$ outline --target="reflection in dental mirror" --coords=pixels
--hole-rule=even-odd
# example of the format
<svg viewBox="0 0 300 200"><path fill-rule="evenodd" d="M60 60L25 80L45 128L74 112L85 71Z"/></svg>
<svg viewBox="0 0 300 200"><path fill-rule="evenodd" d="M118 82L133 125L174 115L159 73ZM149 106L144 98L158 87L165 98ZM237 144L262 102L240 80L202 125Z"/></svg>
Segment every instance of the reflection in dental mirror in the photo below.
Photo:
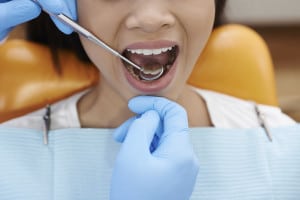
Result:
<svg viewBox="0 0 300 200"><path fill-rule="evenodd" d="M163 75L164 71L164 67L162 66L158 69L154 71L156 72L151 72L151 70L148 74L148 71L144 70L145 69L140 70L139 78L142 80L147 81L153 81L158 79Z"/></svg>

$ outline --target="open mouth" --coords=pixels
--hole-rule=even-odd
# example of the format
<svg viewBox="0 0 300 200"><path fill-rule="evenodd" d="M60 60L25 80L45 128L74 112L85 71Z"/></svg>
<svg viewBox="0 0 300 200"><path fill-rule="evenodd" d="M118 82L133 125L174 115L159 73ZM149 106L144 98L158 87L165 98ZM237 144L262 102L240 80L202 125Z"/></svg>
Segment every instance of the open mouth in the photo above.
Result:
<svg viewBox="0 0 300 200"><path fill-rule="evenodd" d="M125 49L122 55L134 63L142 67L144 69L141 71L136 68L125 62L122 62L131 75L136 79L140 81L146 82L158 80L168 73L168 72L173 65L178 55L179 47L176 45L168 47L153 49Z"/></svg>

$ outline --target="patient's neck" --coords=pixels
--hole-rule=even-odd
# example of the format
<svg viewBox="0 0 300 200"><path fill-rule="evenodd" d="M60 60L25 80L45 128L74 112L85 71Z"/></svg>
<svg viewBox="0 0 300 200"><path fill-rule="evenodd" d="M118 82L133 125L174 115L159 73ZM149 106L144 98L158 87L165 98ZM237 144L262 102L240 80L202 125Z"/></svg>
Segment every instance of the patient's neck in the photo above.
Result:
<svg viewBox="0 0 300 200"><path fill-rule="evenodd" d="M184 89L177 102L185 108L188 114L189 122L189 126L192 127L208 127L213 126L212 123L205 100L191 87L187 85Z"/></svg>
<svg viewBox="0 0 300 200"><path fill-rule="evenodd" d="M127 101L120 98L120 95L114 93L106 87L102 88L98 86L93 89L79 100L77 107L78 107L78 113L81 125L81 127L98 128L115 128L121 125L126 120L134 115L127 107ZM189 86L185 86L181 94L176 101L186 109L188 115L189 123L190 127L195 127L212 126L207 107L205 102L201 96L193 89Z"/></svg>

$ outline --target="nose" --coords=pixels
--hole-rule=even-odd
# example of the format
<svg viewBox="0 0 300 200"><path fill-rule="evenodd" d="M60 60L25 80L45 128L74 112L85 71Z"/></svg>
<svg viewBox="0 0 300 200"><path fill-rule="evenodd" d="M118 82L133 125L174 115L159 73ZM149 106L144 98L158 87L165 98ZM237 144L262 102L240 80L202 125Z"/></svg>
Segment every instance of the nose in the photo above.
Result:
<svg viewBox="0 0 300 200"><path fill-rule="evenodd" d="M143 1L138 1L139 3L132 7L132 9L126 20L126 27L129 29L137 29L144 32L151 33L156 32L172 27L175 23L175 17L173 16L165 2L166 1L156 0L141 0Z"/></svg>

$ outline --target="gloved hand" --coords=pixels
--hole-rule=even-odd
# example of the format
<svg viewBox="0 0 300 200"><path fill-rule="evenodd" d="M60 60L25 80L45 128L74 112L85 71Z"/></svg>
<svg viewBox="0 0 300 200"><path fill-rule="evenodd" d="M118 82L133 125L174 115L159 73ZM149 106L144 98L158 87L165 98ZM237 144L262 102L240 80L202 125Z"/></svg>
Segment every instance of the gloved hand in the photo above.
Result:
<svg viewBox="0 0 300 200"><path fill-rule="evenodd" d="M197 175L199 166L198 160L195 155L189 139L189 132L187 116L185 110L177 104L164 98L159 97L141 96L132 99L129 103L129 108L134 112L138 114L138 116L130 119L114 131L114 136L117 141L123 142L114 167L111 184L110 200L188 200L193 190ZM156 132L157 141L152 149L150 149L155 134Z"/></svg>
<svg viewBox="0 0 300 200"><path fill-rule="evenodd" d="M37 17L41 13L41 8L37 4L30 0L0 0L0 41L4 39L8 34L12 28L24 22L28 21ZM63 13L76 21L77 16L76 11L76 0L38 0L39 3L46 9L54 13ZM57 27L64 33L70 34L73 30L58 20L52 17L53 20Z"/></svg>

